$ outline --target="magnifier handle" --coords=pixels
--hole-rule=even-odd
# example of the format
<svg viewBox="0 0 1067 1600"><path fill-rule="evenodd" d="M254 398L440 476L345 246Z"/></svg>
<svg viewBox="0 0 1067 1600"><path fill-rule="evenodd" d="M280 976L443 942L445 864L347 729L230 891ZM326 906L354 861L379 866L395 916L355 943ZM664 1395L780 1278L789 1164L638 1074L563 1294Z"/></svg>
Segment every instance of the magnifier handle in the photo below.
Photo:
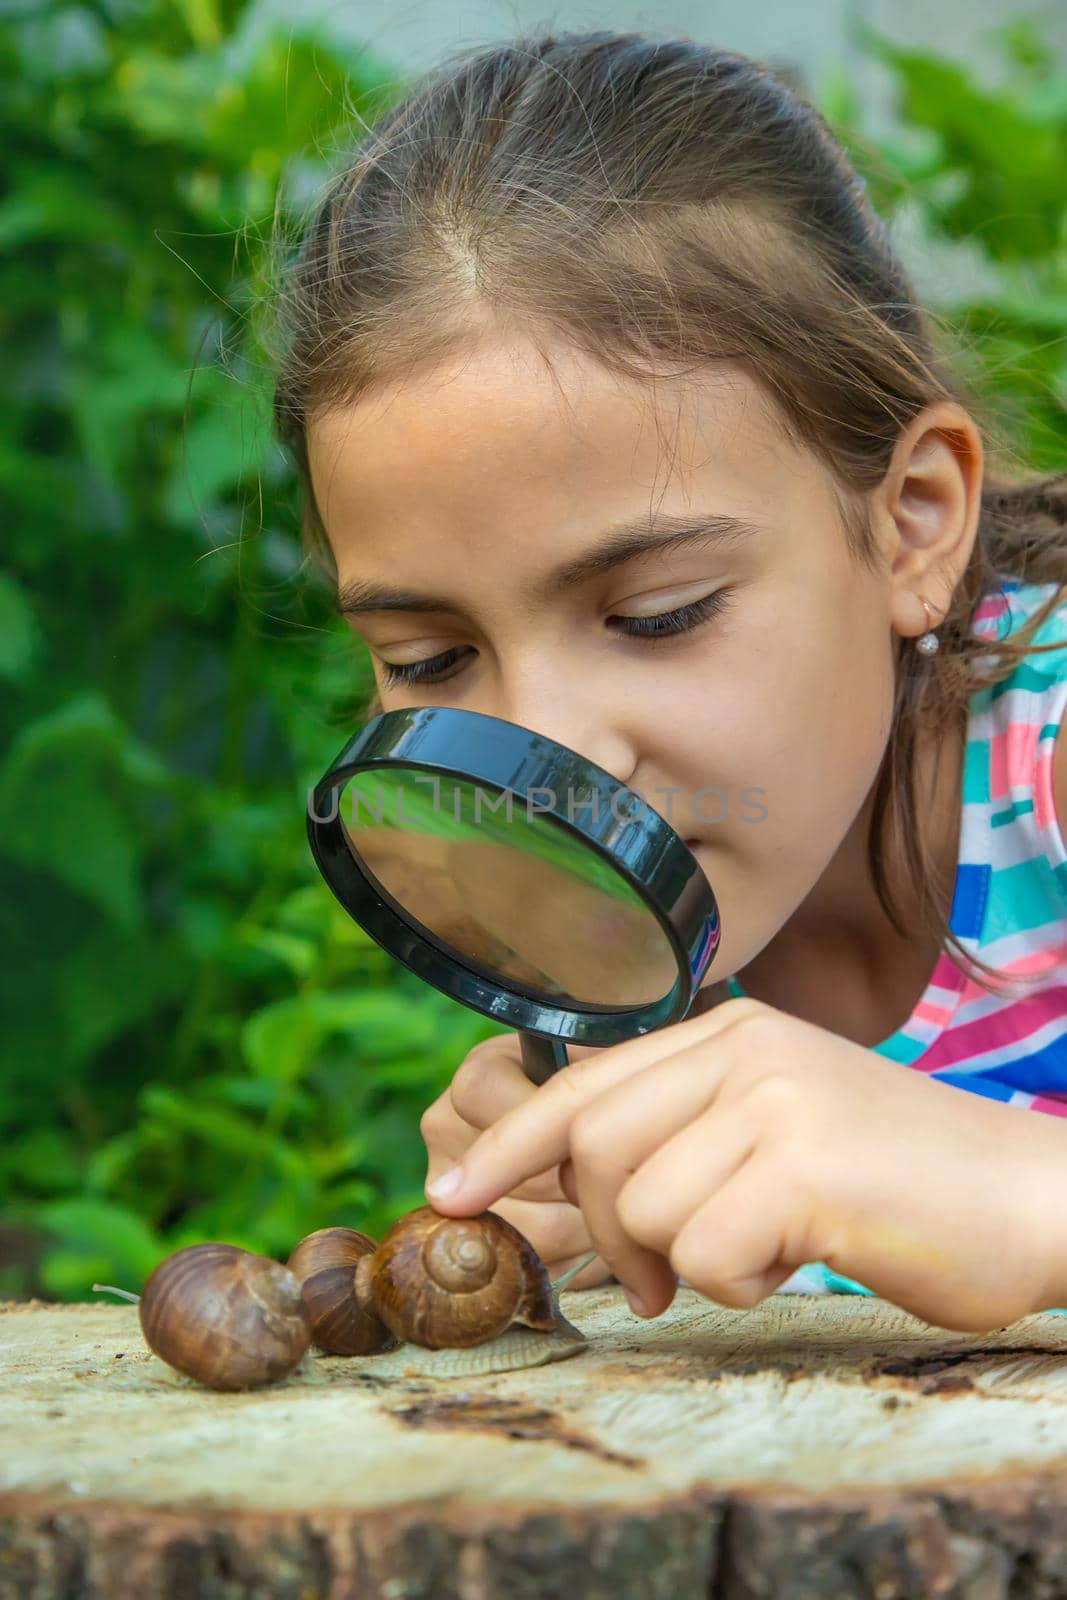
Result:
<svg viewBox="0 0 1067 1600"><path fill-rule="evenodd" d="M561 1040L543 1037L525 1030L518 1030L524 1074L535 1084L541 1084L561 1068L569 1064L565 1045Z"/></svg>

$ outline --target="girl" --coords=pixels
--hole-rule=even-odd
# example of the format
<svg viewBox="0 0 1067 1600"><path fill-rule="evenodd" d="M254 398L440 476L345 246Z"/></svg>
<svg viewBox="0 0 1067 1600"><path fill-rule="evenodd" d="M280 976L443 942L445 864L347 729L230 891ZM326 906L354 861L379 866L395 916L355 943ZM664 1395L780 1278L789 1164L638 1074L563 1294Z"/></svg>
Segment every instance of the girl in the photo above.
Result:
<svg viewBox="0 0 1067 1600"><path fill-rule="evenodd" d="M723 940L696 1005L684 1022L606 1050L571 1049L572 1065L534 1092L510 1034L478 1045L422 1120L432 1180L459 1161L460 1188L426 1190L448 1216L495 1210L521 1228L553 1271L596 1249L579 1287L618 1277L638 1310L660 1314L681 1280L726 1305L749 1307L779 1288L877 1293L945 1328L983 1330L1067 1300L1067 851L1067 742L1056 738L1067 701L1067 477L1016 485L985 473L982 436L859 180L818 111L757 62L692 40L606 32L524 38L445 60L375 126L320 203L285 289L286 345L276 389L276 423L305 483L305 538L374 659L377 689L366 713L422 704L471 708L544 732L598 763L658 807L701 859L722 910Z"/></svg>

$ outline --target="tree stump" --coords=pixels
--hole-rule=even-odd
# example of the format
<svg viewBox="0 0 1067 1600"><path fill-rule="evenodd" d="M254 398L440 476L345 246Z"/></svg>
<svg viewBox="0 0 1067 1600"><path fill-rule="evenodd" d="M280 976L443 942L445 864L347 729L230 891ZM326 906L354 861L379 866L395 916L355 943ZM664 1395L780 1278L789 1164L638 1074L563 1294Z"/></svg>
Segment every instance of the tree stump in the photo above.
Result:
<svg viewBox="0 0 1067 1600"><path fill-rule="evenodd" d="M564 1310L591 1341L580 1355L536 1368L465 1379L375 1377L373 1359L310 1355L282 1384L242 1394L211 1393L167 1369L144 1345L134 1306L17 1304L0 1307L0 1587L3 1600L530 1600L749 1600L848 1600L984 1600L1067 1597L1067 1318L1037 1314L990 1334L939 1330L873 1296L775 1294L748 1312L721 1307L685 1287L659 1319L634 1318L616 1285L562 1295Z"/></svg>

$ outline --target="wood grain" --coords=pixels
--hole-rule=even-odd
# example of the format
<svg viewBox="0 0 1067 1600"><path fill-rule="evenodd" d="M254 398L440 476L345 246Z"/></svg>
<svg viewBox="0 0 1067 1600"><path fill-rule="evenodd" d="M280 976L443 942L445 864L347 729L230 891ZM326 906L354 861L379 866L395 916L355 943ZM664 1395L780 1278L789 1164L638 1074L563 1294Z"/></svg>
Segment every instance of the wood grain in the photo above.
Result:
<svg viewBox="0 0 1067 1600"><path fill-rule="evenodd" d="M18 1304L0 1308L0 1596L5 1600L365 1600L557 1600L671 1600L877 1596L881 1600L1067 1597L1067 1318L1039 1314L991 1334L938 1330L872 1296L773 1295L749 1312L721 1307L682 1287L669 1311L651 1322L632 1317L617 1285L563 1294L564 1311L590 1338L589 1350L563 1362L470 1380L374 1376L374 1359L310 1355L284 1383L245 1394L212 1394L163 1366L144 1346L134 1306Z"/></svg>

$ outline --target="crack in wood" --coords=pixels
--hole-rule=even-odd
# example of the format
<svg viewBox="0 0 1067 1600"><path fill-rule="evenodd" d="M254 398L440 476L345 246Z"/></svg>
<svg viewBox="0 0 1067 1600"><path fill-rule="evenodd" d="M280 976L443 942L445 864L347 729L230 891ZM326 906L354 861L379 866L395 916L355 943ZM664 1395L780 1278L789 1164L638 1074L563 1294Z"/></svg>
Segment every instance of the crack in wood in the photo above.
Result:
<svg viewBox="0 0 1067 1600"><path fill-rule="evenodd" d="M1033 1361L1052 1356L1063 1362L1062 1353L1033 1346L1005 1346L975 1346L961 1351L878 1358L868 1364L865 1374L867 1380L881 1377L898 1378L925 1395L969 1392L980 1393L982 1379L995 1384L1003 1368L1003 1379L1008 1382L1020 1364L1004 1358L1026 1357L1028 1367ZM974 1375L954 1370L967 1365Z"/></svg>
<svg viewBox="0 0 1067 1600"><path fill-rule="evenodd" d="M645 1458L609 1449L596 1440L564 1423L555 1412L503 1397L464 1394L421 1401L409 1406L387 1408L387 1413L410 1427L418 1429L455 1429L501 1434L512 1438L550 1442L566 1448L586 1451L607 1462L638 1469L646 1466Z"/></svg>

